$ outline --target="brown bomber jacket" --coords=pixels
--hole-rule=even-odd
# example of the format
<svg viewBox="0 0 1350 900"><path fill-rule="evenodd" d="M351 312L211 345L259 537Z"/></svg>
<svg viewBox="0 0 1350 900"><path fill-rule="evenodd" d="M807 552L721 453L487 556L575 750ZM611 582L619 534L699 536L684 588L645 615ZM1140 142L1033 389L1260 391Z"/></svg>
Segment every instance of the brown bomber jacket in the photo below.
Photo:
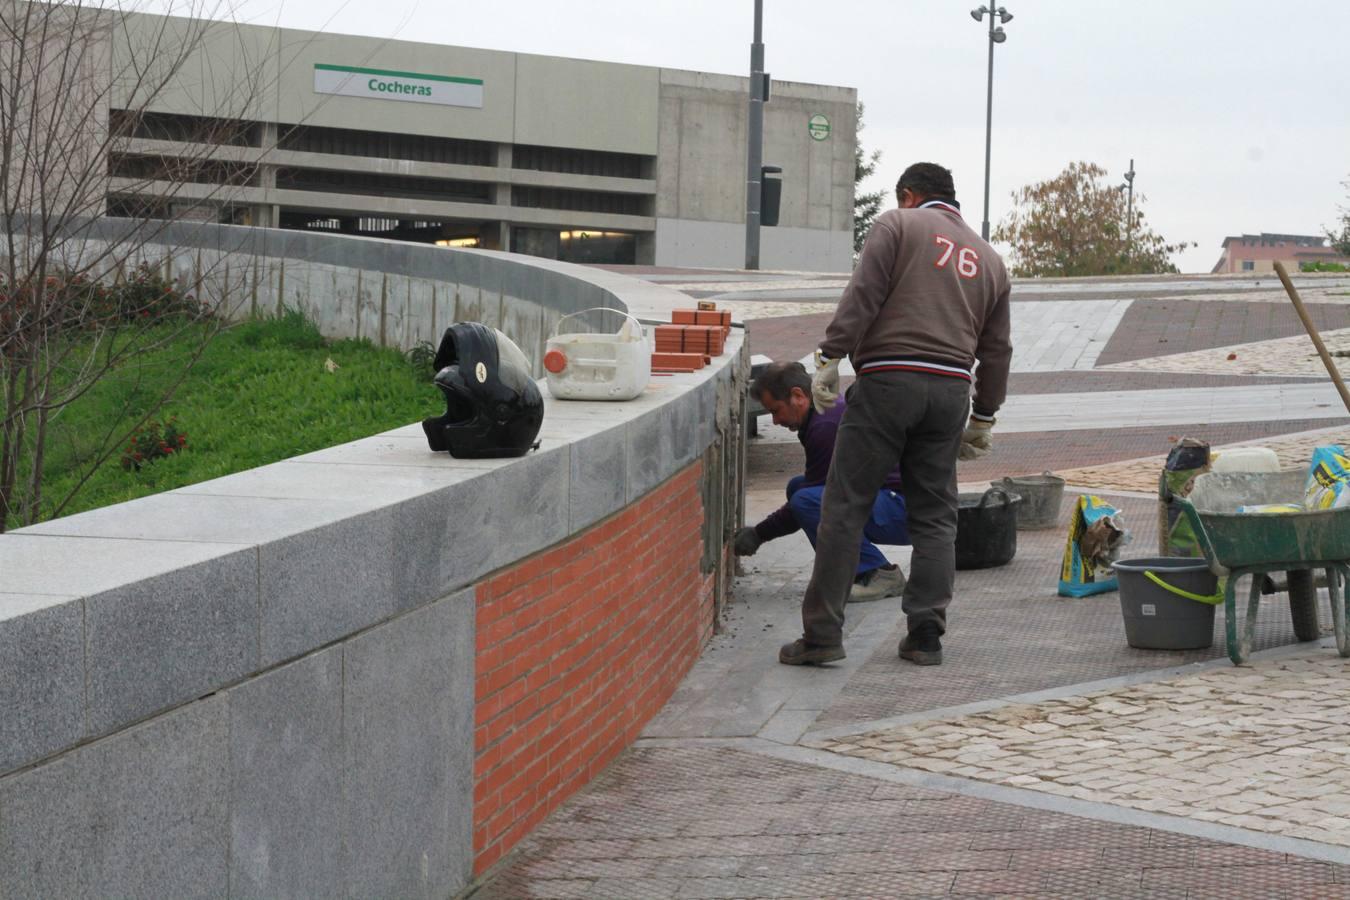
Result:
<svg viewBox="0 0 1350 900"><path fill-rule="evenodd" d="M957 208L936 200L917 208L891 210L879 216L872 227L855 270L826 333L820 350L829 359L849 356L860 377L872 372L903 370L965 378L975 382L973 415L991 420L1005 399L1012 349L1010 337L1010 278L998 253L963 221Z"/></svg>

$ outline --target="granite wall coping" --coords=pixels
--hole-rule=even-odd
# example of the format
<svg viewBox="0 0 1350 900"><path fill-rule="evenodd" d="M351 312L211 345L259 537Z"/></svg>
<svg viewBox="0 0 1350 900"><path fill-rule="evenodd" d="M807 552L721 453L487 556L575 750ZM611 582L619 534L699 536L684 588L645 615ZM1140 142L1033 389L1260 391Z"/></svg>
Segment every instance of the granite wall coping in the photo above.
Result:
<svg viewBox="0 0 1350 900"><path fill-rule="evenodd" d="M429 451L419 423L258 468L0 535L0 776L235 684L469 586L490 572L547 548L625 507L698 458L717 439L718 412L747 369L744 332L733 330L725 354L697 373L654 377L640 398L620 403L561 401L547 395L540 449L519 459L461 460ZM522 275L522 286L536 288L556 277L579 282L571 296L604 294L616 305L652 315L689 301L682 294L606 272L482 251L435 250L434 257L471 256L480 270L521 266L550 278ZM362 248L397 269L424 248ZM427 415L439 415L439 396L430 391ZM388 244L364 239L322 236L325 241ZM285 245L299 253L319 235Z"/></svg>

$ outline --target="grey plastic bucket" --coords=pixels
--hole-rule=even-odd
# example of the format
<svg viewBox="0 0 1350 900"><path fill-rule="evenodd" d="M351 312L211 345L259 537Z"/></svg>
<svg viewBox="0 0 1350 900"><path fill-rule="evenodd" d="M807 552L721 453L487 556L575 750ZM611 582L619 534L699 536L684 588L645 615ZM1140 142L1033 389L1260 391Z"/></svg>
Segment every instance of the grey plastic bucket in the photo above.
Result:
<svg viewBox="0 0 1350 900"><path fill-rule="evenodd" d="M1040 475L1007 477L990 484L1018 495L1023 499L1017 511L1017 530L1031 530L1057 527L1064 492L1065 480L1047 471Z"/></svg>
<svg viewBox="0 0 1350 900"><path fill-rule="evenodd" d="M1113 565L1119 581L1119 593L1127 641L1130 646L1141 649L1180 650L1208 648L1212 645L1218 581L1203 559L1164 557L1120 560ZM1204 602L1183 596L1179 592L1207 598L1212 602Z"/></svg>

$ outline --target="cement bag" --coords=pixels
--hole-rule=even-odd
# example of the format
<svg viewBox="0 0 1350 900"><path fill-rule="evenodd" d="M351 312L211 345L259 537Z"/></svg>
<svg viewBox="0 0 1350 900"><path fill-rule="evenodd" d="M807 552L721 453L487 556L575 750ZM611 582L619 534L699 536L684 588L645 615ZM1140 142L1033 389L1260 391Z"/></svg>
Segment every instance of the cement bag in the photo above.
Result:
<svg viewBox="0 0 1350 900"><path fill-rule="evenodd" d="M1098 497L1086 495L1079 497L1069 530L1061 570L1058 592L1060 596L1083 597L1118 589L1118 581L1110 565L1119 557L1120 550L1129 539L1129 534L1119 524L1120 512Z"/></svg>
<svg viewBox="0 0 1350 900"><path fill-rule="evenodd" d="M1172 496L1185 497L1189 495L1198 476L1211 470L1211 451L1208 443L1190 438L1181 438L1169 452L1160 481L1159 500L1159 555L1167 557L1199 557L1204 555L1198 540L1189 522L1181 513L1179 506L1170 502Z"/></svg>
<svg viewBox="0 0 1350 900"><path fill-rule="evenodd" d="M1309 476L1305 486L1304 507L1309 510L1326 510L1350 506L1350 491L1346 488L1350 479L1350 461L1341 445L1330 445L1316 448L1313 453Z"/></svg>

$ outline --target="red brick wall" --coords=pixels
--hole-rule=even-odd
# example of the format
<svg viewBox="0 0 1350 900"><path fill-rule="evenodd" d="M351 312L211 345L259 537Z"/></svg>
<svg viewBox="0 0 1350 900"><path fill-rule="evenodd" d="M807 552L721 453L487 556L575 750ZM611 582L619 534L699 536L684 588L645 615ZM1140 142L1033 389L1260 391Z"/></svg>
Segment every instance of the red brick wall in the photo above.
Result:
<svg viewBox="0 0 1350 900"><path fill-rule="evenodd" d="M631 742L672 693L712 632L714 575L701 576L703 506L700 489L702 465L696 462L629 507L565 542L489 577L477 587L477 620L474 833L475 874L485 871L572 793L589 782Z"/></svg>

